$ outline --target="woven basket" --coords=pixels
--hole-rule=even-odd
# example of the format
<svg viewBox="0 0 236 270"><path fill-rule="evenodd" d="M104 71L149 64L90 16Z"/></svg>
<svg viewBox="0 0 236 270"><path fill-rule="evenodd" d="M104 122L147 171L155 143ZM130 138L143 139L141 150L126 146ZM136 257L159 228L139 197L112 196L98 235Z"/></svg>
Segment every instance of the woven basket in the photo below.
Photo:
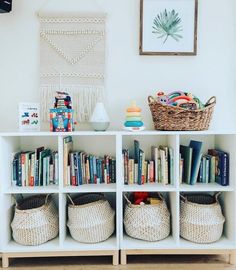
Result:
<svg viewBox="0 0 236 270"><path fill-rule="evenodd" d="M213 196L206 194L189 194L182 196L181 194L180 219L180 236L192 242L204 244L205 243L212 243L217 241L221 238L223 230L223 226L225 221L220 204L219 205L218 197L221 193L218 193Z"/></svg>
<svg viewBox="0 0 236 270"><path fill-rule="evenodd" d="M124 218L124 225L126 233L130 236L134 238L143 240L148 241L158 241L164 239L169 236L170 232L170 214L165 201L161 194L158 194L158 198L162 201L156 205L136 205L132 204L128 198L124 195L127 202L125 209Z"/></svg>
<svg viewBox="0 0 236 270"><path fill-rule="evenodd" d="M115 227L115 213L109 203L102 194L85 194L73 199L68 195L71 204L68 205L68 221L67 226L69 227L70 233L73 239L80 242L85 243L96 243L101 242L106 240L113 234Z"/></svg>
<svg viewBox="0 0 236 270"><path fill-rule="evenodd" d="M216 97L212 97L205 105L205 109L193 110L188 110L178 107L171 106L165 105L155 100L153 97L149 96L148 101L149 105L152 115L154 126L156 130L175 131L183 131L181 130L190 131L195 131L208 130L212 116L214 111L214 107L216 103Z"/></svg>
<svg viewBox="0 0 236 270"><path fill-rule="evenodd" d="M59 230L59 226L58 213L55 205L53 201L49 195L41 195L37 196L34 196L23 199L21 203L16 203L14 217L11 226L13 233L13 238L18 244L30 246L42 244L54 238L58 235Z"/></svg>

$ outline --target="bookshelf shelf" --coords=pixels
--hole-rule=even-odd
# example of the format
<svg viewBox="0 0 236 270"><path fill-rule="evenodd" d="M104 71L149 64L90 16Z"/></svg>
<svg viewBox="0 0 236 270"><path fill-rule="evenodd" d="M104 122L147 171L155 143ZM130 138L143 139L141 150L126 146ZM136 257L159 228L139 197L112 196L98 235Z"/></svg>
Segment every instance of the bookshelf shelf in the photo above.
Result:
<svg viewBox="0 0 236 270"><path fill-rule="evenodd" d="M236 234L235 230L236 224L236 166L236 131L171 132L147 131L130 133L132 132L115 131L99 132L87 131L85 132L61 133L40 132L36 133L0 133L0 209L3 214L0 220L0 251L3 255L3 266L7 267L10 258L24 257L57 256L97 256L108 255L112 256L114 265L118 264L118 253L121 249L121 263L126 264L128 255L159 254L227 254L231 256L231 263L236 255ZM42 245L31 247L22 246L14 242L12 238L10 225L13 215L14 196L20 199L20 194L27 196L51 193L58 207L59 217L59 234L57 238ZM76 242L70 237L67 225L67 194L74 196L83 193L93 193L95 192L104 193L116 211L116 230L113 236L104 242L95 244L85 244ZM123 194L136 191L160 192L167 198L167 202L171 215L171 236L159 242L150 242L134 239L126 235L123 225L124 205ZM179 197L181 192L204 192L208 193L221 192L220 201L226 221L223 236L218 242L206 245L195 244L180 238L180 211L179 207L180 201ZM225 187L215 183L204 184L198 183L194 185L180 184L179 173L179 149L181 144L187 144L193 139L203 141L203 151L212 148L219 148L230 153L230 185ZM174 182L170 185L151 183L140 185L136 184L124 185L122 149L127 148L132 148L134 139L139 141L142 148L146 153L147 160L151 158L151 146L165 145L173 149L174 157ZM12 153L21 150L32 150L41 146L45 146L59 153L59 186L31 187L11 187L11 167ZM109 155L116 159L116 184L85 184L78 186L66 186L64 182L63 139L70 135L73 139L73 151L85 151L92 155L98 156Z"/></svg>
<svg viewBox="0 0 236 270"><path fill-rule="evenodd" d="M206 184L200 183L196 183L195 185L191 186L192 185L182 184L180 185L179 190L182 192L222 192L227 191L229 192L234 191L234 187L230 186L222 186L216 183L210 183Z"/></svg>
<svg viewBox="0 0 236 270"><path fill-rule="evenodd" d="M86 185L76 186L64 187L62 190L63 193L81 193L98 192L116 192L116 184L84 184Z"/></svg>
<svg viewBox="0 0 236 270"><path fill-rule="evenodd" d="M38 194L55 193L59 193L59 187L55 186L47 186L45 187L10 187L3 191L4 194Z"/></svg>
<svg viewBox="0 0 236 270"><path fill-rule="evenodd" d="M126 192L142 191L153 192L169 192L176 191L176 188L172 185L167 185L152 183L146 183L148 184L141 185L135 184L127 185L123 185L123 191Z"/></svg>

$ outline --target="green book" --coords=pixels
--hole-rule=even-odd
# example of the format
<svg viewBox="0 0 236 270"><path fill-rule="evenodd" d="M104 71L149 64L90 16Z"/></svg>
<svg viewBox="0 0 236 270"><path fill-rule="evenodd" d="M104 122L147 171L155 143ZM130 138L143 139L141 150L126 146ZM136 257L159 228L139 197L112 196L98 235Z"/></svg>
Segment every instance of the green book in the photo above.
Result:
<svg viewBox="0 0 236 270"><path fill-rule="evenodd" d="M210 156L210 182L213 183L215 182L215 178L216 166L216 157L214 156Z"/></svg>
<svg viewBox="0 0 236 270"><path fill-rule="evenodd" d="M192 159L193 152L193 148L186 146L180 145L180 151L181 155L184 160L183 180L185 183L190 184L191 175Z"/></svg>

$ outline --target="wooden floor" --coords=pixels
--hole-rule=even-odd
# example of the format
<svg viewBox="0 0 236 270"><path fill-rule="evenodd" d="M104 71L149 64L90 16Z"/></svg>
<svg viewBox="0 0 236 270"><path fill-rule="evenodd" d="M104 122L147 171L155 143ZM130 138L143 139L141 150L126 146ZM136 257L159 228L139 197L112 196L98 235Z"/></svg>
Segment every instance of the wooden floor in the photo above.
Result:
<svg viewBox="0 0 236 270"><path fill-rule="evenodd" d="M95 257L59 258L39 258L35 259L31 258L23 259L11 259L10 264L9 270L14 269L21 270L25 269L42 270L47 270L45 269L54 270L105 270L109 269L134 270L157 270L161 269L166 270L171 270L175 269L182 270L219 270L223 269L232 270L232 269L236 270L236 266L232 266L226 263L227 258L224 256L182 256L129 256L128 265L124 266L111 266L111 257Z"/></svg>

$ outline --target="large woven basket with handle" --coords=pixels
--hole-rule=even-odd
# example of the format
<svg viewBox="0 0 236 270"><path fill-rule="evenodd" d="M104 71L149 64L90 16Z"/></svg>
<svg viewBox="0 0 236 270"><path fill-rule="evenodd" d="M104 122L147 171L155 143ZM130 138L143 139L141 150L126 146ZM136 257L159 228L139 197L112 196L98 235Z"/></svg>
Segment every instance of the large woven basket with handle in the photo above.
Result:
<svg viewBox="0 0 236 270"><path fill-rule="evenodd" d="M189 194L181 195L180 216L180 236L192 242L204 244L216 242L221 238L223 230L223 226L225 221L224 215L223 217L221 206L218 200L219 192L213 196L209 194L199 194Z"/></svg>
<svg viewBox="0 0 236 270"><path fill-rule="evenodd" d="M161 194L157 193L157 198L161 201L156 205L147 205L149 204L142 205L133 205L126 195L123 196L127 202L126 207L125 205L124 222L125 230L128 235L134 238L149 241L158 241L164 239L169 236L170 232L170 214L165 201Z"/></svg>
<svg viewBox="0 0 236 270"><path fill-rule="evenodd" d="M68 195L70 202L68 206L68 219L67 226L69 227L70 233L73 239L80 242L87 243L94 243L101 242L106 240L113 234L115 227L115 213L110 204L103 194L91 194L87 194L81 195L73 199Z"/></svg>
<svg viewBox="0 0 236 270"><path fill-rule="evenodd" d="M153 97L149 96L148 99L149 106L151 111L155 130L176 131L195 131L208 130L211 121L215 106L216 102L216 97L210 98L203 109L195 110L183 109L183 108L165 105L155 100Z"/></svg>
<svg viewBox="0 0 236 270"><path fill-rule="evenodd" d="M33 196L23 199L20 203L16 203L14 217L11 226L13 234L13 238L17 243L30 246L35 245L39 245L44 243L54 238L58 235L59 229L58 211L50 195L36 195L38 196Z"/></svg>

